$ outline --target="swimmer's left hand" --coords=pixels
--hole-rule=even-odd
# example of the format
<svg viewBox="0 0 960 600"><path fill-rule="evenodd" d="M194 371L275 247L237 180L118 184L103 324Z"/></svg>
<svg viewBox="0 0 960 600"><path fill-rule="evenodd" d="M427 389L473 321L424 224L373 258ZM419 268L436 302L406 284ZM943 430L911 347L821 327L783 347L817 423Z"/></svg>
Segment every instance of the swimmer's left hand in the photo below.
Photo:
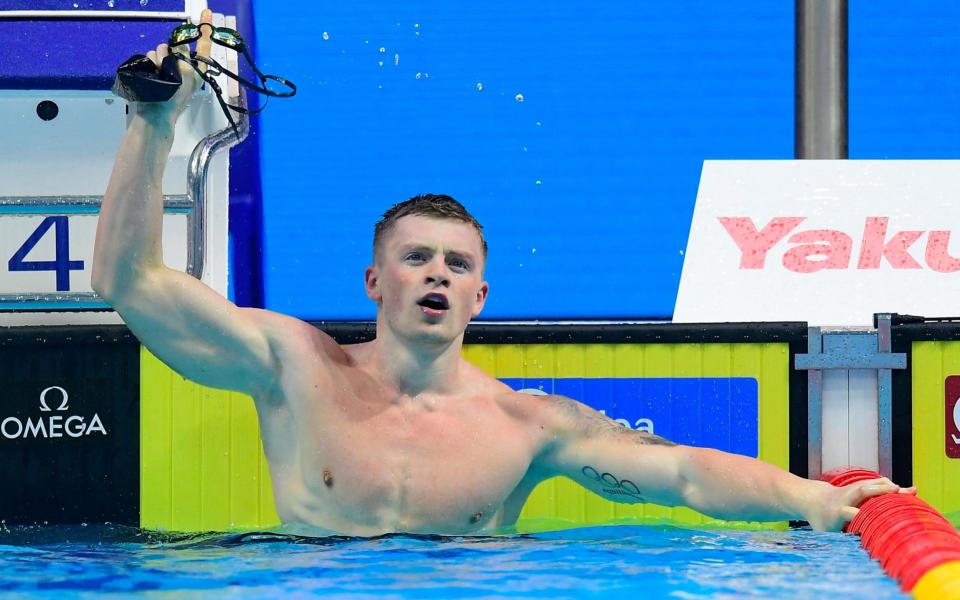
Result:
<svg viewBox="0 0 960 600"><path fill-rule="evenodd" d="M836 487L828 483L819 481L809 481L815 489L808 499L808 508L804 516L815 530L839 531L859 513L859 506L869 498L891 493L916 495L917 491L915 487L903 488L886 478L880 478L855 483L841 487Z"/></svg>
<svg viewBox="0 0 960 600"><path fill-rule="evenodd" d="M171 99L165 102L138 103L136 109L139 114L148 117L158 117L172 125L184 110L190 98L202 84L202 80L188 63L184 61L178 61L178 67L183 83ZM201 23L209 26L201 28L201 36L196 43L196 54L209 59L211 48L211 36L213 11L205 8L201 14ZM163 60L171 51L166 43L160 43L155 50L150 51L145 55L154 62L159 70ZM172 51L178 53L189 60L190 52L189 45L176 46ZM201 62L197 67L202 71L206 70L206 65Z"/></svg>

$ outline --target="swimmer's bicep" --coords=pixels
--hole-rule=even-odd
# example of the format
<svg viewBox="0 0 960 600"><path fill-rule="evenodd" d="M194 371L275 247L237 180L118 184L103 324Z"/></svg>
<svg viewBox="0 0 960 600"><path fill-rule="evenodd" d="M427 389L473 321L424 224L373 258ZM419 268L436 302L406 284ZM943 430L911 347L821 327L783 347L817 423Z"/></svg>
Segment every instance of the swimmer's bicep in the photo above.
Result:
<svg viewBox="0 0 960 600"><path fill-rule="evenodd" d="M251 310L240 308L191 276L172 269L164 268L149 277L144 278L127 297L114 300L114 307L145 347L175 371L185 377L203 385L251 393L264 386L273 377L275 358L264 326Z"/></svg>

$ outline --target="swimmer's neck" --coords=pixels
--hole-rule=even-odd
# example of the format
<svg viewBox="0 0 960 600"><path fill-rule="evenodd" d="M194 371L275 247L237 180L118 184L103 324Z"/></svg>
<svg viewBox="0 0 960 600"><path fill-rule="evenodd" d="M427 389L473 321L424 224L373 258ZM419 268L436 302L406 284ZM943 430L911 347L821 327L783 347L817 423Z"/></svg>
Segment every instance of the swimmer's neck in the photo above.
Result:
<svg viewBox="0 0 960 600"><path fill-rule="evenodd" d="M378 322L376 339L371 343L371 366L377 373L383 384L396 390L400 397L406 396L414 398L425 392L440 394L452 393L457 390L460 372L462 340L463 334L448 343L415 344L399 338L387 327Z"/></svg>

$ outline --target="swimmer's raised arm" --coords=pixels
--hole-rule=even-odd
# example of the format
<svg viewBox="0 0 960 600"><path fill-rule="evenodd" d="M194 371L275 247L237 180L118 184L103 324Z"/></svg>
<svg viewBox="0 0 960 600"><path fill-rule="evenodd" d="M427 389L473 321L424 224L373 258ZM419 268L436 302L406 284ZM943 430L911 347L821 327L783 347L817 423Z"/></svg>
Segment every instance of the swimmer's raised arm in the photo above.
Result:
<svg viewBox="0 0 960 600"><path fill-rule="evenodd" d="M130 107L134 114L121 144L100 212L92 271L92 284L95 291L113 306L148 349L181 374L202 384L253 393L268 385L275 373L273 353L262 323L262 312L239 308L191 276L163 265L161 239L163 214L161 180L172 144L176 120L201 82L189 65L179 61L183 84L174 97L166 103L143 103ZM197 53L210 56L210 27L202 27L203 36L197 43ZM164 43L148 55L159 64L169 51ZM212 13L208 10L203 13L202 22L211 23Z"/></svg>
<svg viewBox="0 0 960 600"><path fill-rule="evenodd" d="M915 493L914 488L902 489L886 479L873 480L838 488L824 482L807 480L756 459L709 449L678 445L654 435L629 429L581 403L559 396L545 397L540 417L549 441L536 464L551 475L564 475L602 496L620 503L651 502L668 506L686 506L720 519L755 521L806 520L816 529L838 530L855 516L861 503L869 497L892 492Z"/></svg>

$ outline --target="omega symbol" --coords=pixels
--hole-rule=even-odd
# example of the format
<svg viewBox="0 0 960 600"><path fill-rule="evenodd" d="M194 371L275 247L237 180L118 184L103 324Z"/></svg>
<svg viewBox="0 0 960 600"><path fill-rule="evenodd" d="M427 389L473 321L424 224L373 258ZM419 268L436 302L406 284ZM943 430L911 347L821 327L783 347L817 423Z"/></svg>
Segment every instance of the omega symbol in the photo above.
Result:
<svg viewBox="0 0 960 600"><path fill-rule="evenodd" d="M958 431L960 431L960 397L954 401L953 416L954 424ZM960 439L955 435L951 435L955 443L960 444Z"/></svg>
<svg viewBox="0 0 960 600"><path fill-rule="evenodd" d="M42 391L40 395L40 408L41 412L48 412L52 410L48 405L46 399L47 393L53 390L59 391L61 395L61 404L55 409L58 411L64 411L68 409L68 393L64 388L57 386L50 386Z"/></svg>

